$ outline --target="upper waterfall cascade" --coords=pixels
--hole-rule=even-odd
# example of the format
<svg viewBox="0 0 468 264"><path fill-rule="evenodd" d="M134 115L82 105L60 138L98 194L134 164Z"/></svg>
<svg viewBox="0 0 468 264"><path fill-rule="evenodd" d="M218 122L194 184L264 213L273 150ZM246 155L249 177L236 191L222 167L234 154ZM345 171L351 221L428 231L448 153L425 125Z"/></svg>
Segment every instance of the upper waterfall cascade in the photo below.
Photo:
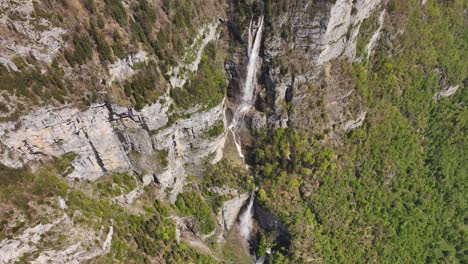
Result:
<svg viewBox="0 0 468 264"><path fill-rule="evenodd" d="M247 72L244 84L241 90L240 103L235 112L229 128L233 136L236 147L240 157L244 158L241 147L241 142L237 139L236 134L238 128L242 121L245 114L252 106L254 102L255 96L255 89L257 78L256 79L259 53L261 43L263 27L263 15L259 20L257 24L257 29L254 35L253 22L251 19L249 26L248 35L248 45L247 49L248 57Z"/></svg>

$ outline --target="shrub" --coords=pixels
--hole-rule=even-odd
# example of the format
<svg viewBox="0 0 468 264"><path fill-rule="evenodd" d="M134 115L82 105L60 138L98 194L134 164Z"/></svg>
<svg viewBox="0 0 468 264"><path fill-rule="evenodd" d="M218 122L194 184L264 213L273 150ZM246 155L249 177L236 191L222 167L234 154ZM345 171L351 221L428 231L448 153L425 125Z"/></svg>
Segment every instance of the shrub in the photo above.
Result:
<svg viewBox="0 0 468 264"><path fill-rule="evenodd" d="M222 120L217 120L210 128L206 130L205 134L209 137L216 137L220 135L224 132L225 127L224 126L224 121Z"/></svg>
<svg viewBox="0 0 468 264"><path fill-rule="evenodd" d="M223 68L224 57L221 52L216 50L215 44L211 41L206 47L200 63L199 68L195 76L182 88L175 88L171 89L171 96L179 107L186 109L198 105L202 107L202 109L209 109L219 104L222 100L225 94L226 84L226 77Z"/></svg>
<svg viewBox="0 0 468 264"><path fill-rule="evenodd" d="M257 197L260 201L265 201L267 197L266 192L263 188L260 188L258 192Z"/></svg>
<svg viewBox="0 0 468 264"><path fill-rule="evenodd" d="M85 34L81 35L77 35L72 39L74 49L72 50L74 51L68 50L66 50L64 54L67 60L72 67L76 64L80 64L79 65L83 64L92 57L92 45L89 37Z"/></svg>
<svg viewBox="0 0 468 264"><path fill-rule="evenodd" d="M101 33L97 30L95 25L94 22L91 22L90 27L90 33L96 44L98 53L99 53L101 61L110 61L112 58L111 50L109 46L104 38Z"/></svg>
<svg viewBox="0 0 468 264"><path fill-rule="evenodd" d="M157 101L158 97L162 95L161 87L159 84L159 80L160 76L156 62L150 61L147 66L143 68L136 74L130 79L125 82L123 86L124 90L126 96L134 99L136 109L141 109L147 104L153 103Z"/></svg>
<svg viewBox="0 0 468 264"><path fill-rule="evenodd" d="M176 205L179 210L184 214L193 216L197 219L200 224L200 229L201 233L206 234L214 230L215 226L214 220L212 219L211 212L210 208L202 197L197 193L193 191L181 193L177 196Z"/></svg>
<svg viewBox="0 0 468 264"><path fill-rule="evenodd" d="M9 109L6 103L2 102L0 102L0 112L8 112L9 110Z"/></svg>
<svg viewBox="0 0 468 264"><path fill-rule="evenodd" d="M105 0L106 8L107 13L111 15L121 26L125 26L127 24L127 20L128 20L126 11L120 0Z"/></svg>

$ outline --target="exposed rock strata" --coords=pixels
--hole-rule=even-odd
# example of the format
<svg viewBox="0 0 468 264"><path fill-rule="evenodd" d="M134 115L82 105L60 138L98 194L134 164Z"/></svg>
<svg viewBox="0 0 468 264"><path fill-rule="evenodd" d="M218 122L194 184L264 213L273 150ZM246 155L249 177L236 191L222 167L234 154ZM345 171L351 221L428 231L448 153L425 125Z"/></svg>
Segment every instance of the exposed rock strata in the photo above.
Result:
<svg viewBox="0 0 468 264"><path fill-rule="evenodd" d="M105 104L98 104L83 112L73 108L54 109L50 108L42 108L22 117L16 122L0 123L1 154L0 161L8 166L19 167L30 161L36 161L52 156L59 156L72 151L78 155L72 163L75 171L67 177L94 180L106 172L136 169L151 175L155 174L163 189L169 186L173 186L175 194L182 188L185 171L185 164L198 164L204 158L213 153L215 161L221 158L224 141L224 133L214 138L209 138L203 133L218 120L224 120L224 105L222 104L207 111L193 114L191 117L177 120L174 124L168 124L168 106L157 103L146 107L142 111ZM161 168L162 164L155 158L158 152L167 152L167 168Z"/></svg>
<svg viewBox="0 0 468 264"><path fill-rule="evenodd" d="M361 23L381 7L381 0L337 0L334 4L327 2L299 1L288 11L271 21L274 28L287 28L291 34L286 42L283 35L276 33L268 34L265 40L265 62L269 66L264 74L265 84L274 90L274 114L269 116L268 122L282 128L289 122L303 126L310 126L311 120L303 120L311 117L305 116L299 117L285 107L289 103L293 105L294 111L305 109L312 111L308 101L311 92L305 89L311 84L320 87L325 76L321 76L334 59L345 59L354 60L356 53L356 45ZM334 120L334 123L346 122L345 117L349 111L342 102L336 101L336 105L343 105L336 109L336 117L340 120ZM298 68L294 72L281 70L282 65L274 62L284 57L288 50L292 51L287 60L293 67ZM337 98L344 94L339 89L331 90L326 86L321 88L328 97ZM287 98L287 90L292 97ZM333 94L339 90L340 94Z"/></svg>
<svg viewBox="0 0 468 264"><path fill-rule="evenodd" d="M51 62L55 54L65 44L61 36L66 33L66 30L56 26L46 19L42 17L32 17L35 10L34 1L30 0L24 0L13 3L9 1L0 1L0 30L2 33L2 38L0 38L0 63L13 70L16 68L11 61L12 57L18 55L26 57L31 55L38 60L42 61ZM12 19L12 17L19 17L22 19Z"/></svg>
<svg viewBox="0 0 468 264"><path fill-rule="evenodd" d="M146 63L147 57L147 53L141 50L136 53L130 55L123 59L119 59L115 62L109 65L109 69L110 79L109 85L116 80L124 80L132 76L135 72L134 68L136 64L141 63Z"/></svg>

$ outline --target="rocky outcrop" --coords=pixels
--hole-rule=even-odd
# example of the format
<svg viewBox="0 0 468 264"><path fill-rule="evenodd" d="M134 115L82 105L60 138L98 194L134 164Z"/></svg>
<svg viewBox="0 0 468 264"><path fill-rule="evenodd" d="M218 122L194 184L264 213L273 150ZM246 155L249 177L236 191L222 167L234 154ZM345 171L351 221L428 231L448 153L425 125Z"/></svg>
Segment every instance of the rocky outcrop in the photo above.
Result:
<svg viewBox="0 0 468 264"><path fill-rule="evenodd" d="M79 263L96 257L100 255L107 254L110 250L113 234L113 226L109 226L109 230L107 234L103 233L104 227L98 232L74 223L73 219L76 215L70 216L64 211L67 207L64 199L60 198L58 200L60 210L63 216L54 220L52 223L42 224L42 223L26 229L20 235L0 241L0 263L16 263L21 259L22 262L33 263ZM64 235L65 239L58 245L51 243L47 246L44 246L44 242L51 233L59 233ZM104 239L103 244L99 244L102 239Z"/></svg>
<svg viewBox="0 0 468 264"><path fill-rule="evenodd" d="M294 41L289 44L288 48L302 51L301 54L315 64L320 65L340 56L347 56L352 58L355 56L356 40L359 30L360 23L374 12L381 5L381 0L338 0L333 4L329 1L297 1L290 10L272 21L276 28L286 27L290 29ZM265 44L267 48L266 52L268 56L275 56L284 54L281 37L277 35L269 35Z"/></svg>
<svg viewBox="0 0 468 264"><path fill-rule="evenodd" d="M454 86L449 86L445 87L440 91L435 94L433 98L437 101L438 100L441 98L446 97L452 96L452 95L456 93L459 87L459 85L452 85Z"/></svg>
<svg viewBox="0 0 468 264"><path fill-rule="evenodd" d="M375 31L366 47L365 46L367 57L369 58L381 35L385 17L385 9L381 11L381 12L378 19L379 26L377 30Z"/></svg>
<svg viewBox="0 0 468 264"><path fill-rule="evenodd" d="M25 0L12 3L11 1L0 1L0 30L2 33L2 38L0 38L0 63L13 70L17 70L11 60L15 56L20 55L24 57L32 56L36 59L42 61L51 62L55 54L65 44L61 36L66 33L66 30L54 25L50 21L43 17L32 14L36 11L33 0Z"/></svg>
<svg viewBox="0 0 468 264"><path fill-rule="evenodd" d="M74 171L69 177L94 180L105 172L128 167L130 162L111 124L108 108L104 104L92 106L89 110L82 112L74 108L53 109L49 108L42 108L22 117L16 122L11 122L0 124L0 135L2 143L2 163L12 167L20 167L29 161L38 160L52 156L59 156L69 152L75 152L78 156L73 162Z"/></svg>
<svg viewBox="0 0 468 264"><path fill-rule="evenodd" d="M136 53L129 55L123 59L119 59L115 62L109 65L109 69L110 79L109 86L113 81L118 80L118 81L127 79L135 73L134 67L138 64L141 63L145 64L147 60L147 53L141 50Z"/></svg>
<svg viewBox="0 0 468 264"><path fill-rule="evenodd" d="M224 120L224 105L221 104L207 111L193 114L189 117L177 120L172 124L168 123L168 106L157 103L146 107L140 111L129 108L113 106L105 103L94 105L86 111L81 111L75 108L42 108L22 117L17 122L0 123L0 137L1 141L0 150L0 162L13 167L19 167L30 161L36 161L53 156L59 156L71 151L77 155L72 164L75 170L67 177L83 179L95 180L105 173L114 171L135 170L154 176L163 189L169 186L173 187L173 193L177 193L183 185L184 181L186 164L198 164L201 160L209 155L214 153L214 160L220 160L224 143L224 133L214 138L208 138L204 132L218 120Z"/></svg>
<svg viewBox="0 0 468 264"><path fill-rule="evenodd" d="M290 5L290 9L271 19L271 27L283 30L268 34L264 42L265 63L267 65L264 75L265 84L274 93L274 113L268 117L269 123L281 128L292 123L307 127L313 126L313 120L305 120L313 115L302 113L295 115L298 110L312 112L314 107L311 103L311 87L315 87L331 100L341 97L348 92L341 89L328 90L326 71L336 59L343 59L354 60L356 55L356 44L362 22L371 15L378 11L382 5L382 0L339 0L335 1L295 1L295 5ZM341 123L345 121L344 117L357 113L348 113L344 103L337 101L332 103L341 106L334 110L339 120L335 120L331 123ZM370 43L366 51L370 52L376 43ZM373 40L377 40L380 32L376 32ZM293 111L286 106L292 104ZM317 97L316 104L321 99ZM382 23L384 15L381 16Z"/></svg>
<svg viewBox="0 0 468 264"><path fill-rule="evenodd" d="M366 112L362 112L356 120L351 120L347 122L344 126L345 131L348 132L360 127L361 127L364 122L367 113Z"/></svg>
<svg viewBox="0 0 468 264"><path fill-rule="evenodd" d="M328 22L325 33L321 38L321 42L324 47L319 56L317 61L318 65L324 63L340 56L344 56L352 58L356 55L356 42L359 31L360 23L372 13L380 4L381 0L359 0L355 1L347 0L338 0L331 8Z"/></svg>
<svg viewBox="0 0 468 264"><path fill-rule="evenodd" d="M244 193L238 195L232 199L224 202L222 205L221 211L222 219L222 223L221 225L226 231L231 229L238 217L240 211L242 207L248 199L249 195L248 193Z"/></svg>

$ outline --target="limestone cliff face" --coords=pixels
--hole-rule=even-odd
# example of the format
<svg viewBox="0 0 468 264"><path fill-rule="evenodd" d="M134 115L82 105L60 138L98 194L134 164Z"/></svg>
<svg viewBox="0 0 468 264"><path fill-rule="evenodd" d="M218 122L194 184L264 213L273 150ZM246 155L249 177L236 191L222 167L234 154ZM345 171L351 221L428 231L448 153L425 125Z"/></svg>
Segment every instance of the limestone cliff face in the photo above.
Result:
<svg viewBox="0 0 468 264"><path fill-rule="evenodd" d="M295 1L287 11L271 17L271 33L267 35L264 42L266 67L264 74L265 84L274 91L274 114L269 117L270 122L279 126L287 126L289 121L302 127L313 127L310 111L320 98L310 98L318 95L313 94L313 87L321 92L325 101L332 104L324 107L331 107L332 122L341 124L352 116L356 116L360 113L354 109L349 109L347 99L352 91L344 89L336 80L333 70L337 64L336 60L354 60L356 56L356 44L362 22L382 8L384 4L381 0L338 0L332 3L334 1ZM284 107L289 101L294 107L293 111ZM308 115L300 112L305 109L309 109Z"/></svg>
<svg viewBox="0 0 468 264"><path fill-rule="evenodd" d="M171 10L164 9L159 1L81 1L56 3L52 1L42 2L12 0L0 3L0 29L5 32L0 41L0 76L11 83L0 86L0 163L15 168L31 165L33 173L43 163L67 153L74 153L73 168L66 178L78 189L76 185L92 183L107 173L126 172L138 175L131 188L106 198L133 210L136 201L149 189L161 199L173 203L187 184L186 176L200 170L202 161L216 162L221 159L226 136L225 100L212 107L195 102L187 109L179 107L171 96L171 89L183 89L196 75L207 45L217 41L223 28L218 16L223 17L223 6L216 4L197 12L198 6L210 1L198 1L196 6L187 2L171 5ZM12 216L10 227L20 222L25 229L0 240L0 263L22 262L22 257L36 263L80 263L108 253L113 236L112 222L104 224L99 232L87 228L92 219L84 217L82 226L76 224L76 216L81 214L80 210L65 210L60 203L63 218L48 212L42 223L25 220L23 216ZM48 79L55 70L55 82L63 81L61 88L65 100L54 101L40 92L57 87L42 83L38 86L28 83L21 87L17 85L33 68L36 75ZM141 2L146 11L147 39L134 30L134 14ZM73 238L60 245L44 245L41 236L59 234ZM191 8L190 25L184 23L175 25L175 10ZM109 10L109 5L121 6L127 22L117 22ZM128 89L130 82L133 89L139 89L138 96L145 97L142 104L137 104ZM79 92L75 85L80 83L93 83L82 87L82 93L75 97L70 93ZM76 98L87 98L92 92L95 96L90 105ZM176 36L168 40L157 34L160 30ZM177 43L177 50L170 47L172 41ZM36 92L19 94L19 90ZM75 59L81 60L86 56L85 60L76 64ZM53 11L46 8L55 4ZM99 16L100 23L94 24L97 20L95 16ZM136 34L140 35L139 39L132 38ZM147 87L143 93L141 86ZM235 220L235 212L230 217Z"/></svg>
<svg viewBox="0 0 468 264"><path fill-rule="evenodd" d="M64 45L63 36L67 31L58 25L54 25L48 20L44 18L37 18L34 13L35 7L33 1L21 1L17 2L5 1L1 1L0 6L2 13L0 16L0 27L2 30L2 37L0 40L0 63L11 70L18 71L18 68L10 58L18 55L25 56L33 55L37 60L51 62L55 53ZM9 16L2 14L10 14Z"/></svg>
<svg viewBox="0 0 468 264"><path fill-rule="evenodd" d="M68 152L77 153L77 157L73 162L74 172L68 177L95 180L106 172L132 170L154 176L163 188L171 186L180 191L176 178L184 176L184 163L199 163L202 158L215 152L215 160L220 159L225 137L225 132L215 138L207 138L204 132L218 120L225 122L224 111L224 103L210 110L193 114L169 124L169 108L172 100L168 96L164 104L156 103L146 106L140 111L108 104L94 104L88 110L82 111L72 107L53 108L45 107L37 109L22 117L17 122L0 123L0 148L1 162L9 166L17 167L22 166L30 161L37 161L52 156L58 156ZM270 122L280 126L285 126L290 122L304 118L299 114L295 115L285 108L285 102L294 102L296 109L307 108L309 102L304 98L309 97L304 84L317 83L323 71L329 69L331 60L344 57L355 59L356 41L361 23L381 6L381 0L338 0L334 3L327 2L293 1L288 11L270 19L270 28L286 29L293 34L286 40L278 30L267 33L264 42L265 83L272 86L274 91L274 114L269 116ZM290 50L294 56L290 57L293 65L301 57L299 70L283 72L280 65L272 62L287 57ZM199 62L199 55L208 41L215 40L217 24L209 24L209 34L202 34L206 30L202 27L200 38L202 44L195 62ZM167 153L168 162L167 166L149 161L159 152ZM190 71L196 70L196 66L190 67ZM335 95L341 91L331 91Z"/></svg>
<svg viewBox="0 0 468 264"><path fill-rule="evenodd" d="M320 65L340 56L344 56L353 58L355 54L356 39L359 32L360 23L366 18L381 4L381 0L360 0L356 1L348 0L338 0L333 4L329 1L323 1L319 3L314 3L315 1L297 1L288 13L289 20L282 16L274 25L280 27L284 26L288 27L293 35L294 42L290 43L288 47L303 51L304 57L310 60L314 63ZM270 40L274 42L278 41L274 35Z"/></svg>
<svg viewBox="0 0 468 264"><path fill-rule="evenodd" d="M21 118L17 122L0 123L0 133L2 154L0 162L13 167L20 167L31 161L37 161L54 156L59 156L71 151L78 155L73 162L74 171L67 177L94 180L107 172L133 170L139 173L153 175L164 189L172 185L175 196L181 190L185 173L184 164L197 164L205 157L214 153L214 161L220 160L224 141L224 132L212 139L203 133L218 120L224 121L224 103L207 111L194 114L188 118L178 120L173 124L168 124L168 105L155 104L144 107L141 111L105 104L96 104L84 112L74 108L55 109L51 108L41 108ZM155 158L161 151L167 158L167 164Z"/></svg>

